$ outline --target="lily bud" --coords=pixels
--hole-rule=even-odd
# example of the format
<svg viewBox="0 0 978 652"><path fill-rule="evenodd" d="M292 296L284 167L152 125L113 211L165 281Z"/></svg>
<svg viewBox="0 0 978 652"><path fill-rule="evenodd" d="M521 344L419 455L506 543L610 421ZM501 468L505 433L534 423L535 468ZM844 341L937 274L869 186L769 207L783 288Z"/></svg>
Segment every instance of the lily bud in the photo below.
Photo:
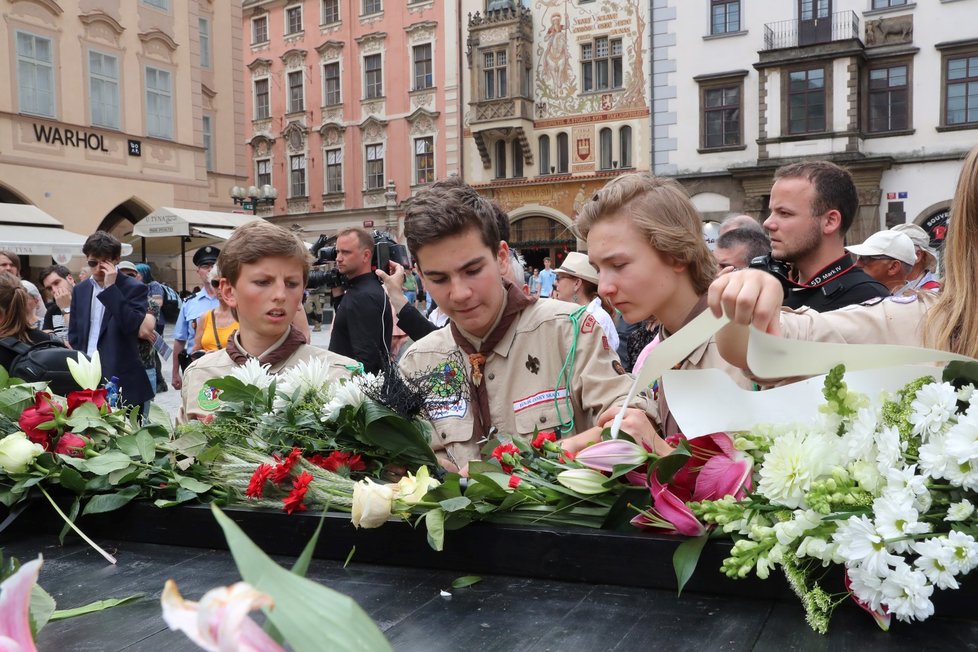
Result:
<svg viewBox="0 0 978 652"><path fill-rule="evenodd" d="M368 477L354 485L351 519L355 527L373 528L380 527L390 518L394 496L394 491L391 485L373 483Z"/></svg>
<svg viewBox="0 0 978 652"><path fill-rule="evenodd" d="M557 474L557 479L560 484L569 489L583 495L593 495L607 492L609 489L602 485L608 481L608 478L599 472L588 468L565 470Z"/></svg>
<svg viewBox="0 0 978 652"><path fill-rule="evenodd" d="M607 472L612 472L615 466L621 465L636 466L646 462L649 457L648 453L640 446L630 441L623 439L613 439L599 442L580 451L575 460L592 469Z"/></svg>

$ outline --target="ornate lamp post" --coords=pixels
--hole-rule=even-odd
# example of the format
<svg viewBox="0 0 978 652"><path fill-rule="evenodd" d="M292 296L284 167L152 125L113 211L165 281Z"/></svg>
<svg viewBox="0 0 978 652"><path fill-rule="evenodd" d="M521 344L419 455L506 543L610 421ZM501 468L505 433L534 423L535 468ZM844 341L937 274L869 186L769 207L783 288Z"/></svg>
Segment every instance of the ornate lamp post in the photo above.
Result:
<svg viewBox="0 0 978 652"><path fill-rule="evenodd" d="M261 205L273 205L278 195L277 189L268 184L259 187L252 185L246 189L240 186L234 186L230 192L231 197L235 204L240 204L244 210L251 210L254 215L258 215L258 207Z"/></svg>

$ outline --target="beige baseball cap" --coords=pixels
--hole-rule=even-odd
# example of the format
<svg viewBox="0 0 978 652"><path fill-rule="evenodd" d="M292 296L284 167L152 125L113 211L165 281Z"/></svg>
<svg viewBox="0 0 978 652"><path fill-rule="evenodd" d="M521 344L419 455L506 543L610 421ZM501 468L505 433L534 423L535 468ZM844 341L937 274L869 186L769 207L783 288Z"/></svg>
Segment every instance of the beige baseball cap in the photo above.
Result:
<svg viewBox="0 0 978 652"><path fill-rule="evenodd" d="M590 263L587 255L579 252L569 252L560 267L554 271L558 274L566 274L592 283L597 286L599 280L598 273Z"/></svg>
<svg viewBox="0 0 978 652"><path fill-rule="evenodd" d="M906 234L911 240L916 248L925 252L930 260L926 268L934 272L937 268L937 251L930 245L930 238L926 231L918 225L913 223L898 224L890 229L894 231Z"/></svg>
<svg viewBox="0 0 978 652"><path fill-rule="evenodd" d="M884 230L869 236L862 244L849 246L844 249L857 256L885 256L913 266L916 260L916 255L913 242L906 234L891 230Z"/></svg>

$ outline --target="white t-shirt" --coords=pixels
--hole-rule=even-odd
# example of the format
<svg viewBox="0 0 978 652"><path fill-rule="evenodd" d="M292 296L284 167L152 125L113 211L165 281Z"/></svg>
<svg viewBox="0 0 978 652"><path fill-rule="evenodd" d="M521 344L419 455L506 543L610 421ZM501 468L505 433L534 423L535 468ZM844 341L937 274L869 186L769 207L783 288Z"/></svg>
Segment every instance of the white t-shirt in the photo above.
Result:
<svg viewBox="0 0 978 652"><path fill-rule="evenodd" d="M604 331L611 349L617 350L620 342L617 330L611 317L603 307L600 297L596 297L586 306L586 311L594 317Z"/></svg>

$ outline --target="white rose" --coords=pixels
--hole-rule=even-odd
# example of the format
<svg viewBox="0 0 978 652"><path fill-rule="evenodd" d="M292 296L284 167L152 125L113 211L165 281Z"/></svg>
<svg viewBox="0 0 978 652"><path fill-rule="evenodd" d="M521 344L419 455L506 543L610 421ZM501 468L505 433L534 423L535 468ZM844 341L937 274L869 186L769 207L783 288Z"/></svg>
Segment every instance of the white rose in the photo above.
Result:
<svg viewBox="0 0 978 652"><path fill-rule="evenodd" d="M353 501L351 519L355 527L373 528L380 527L390 518L394 496L394 491L391 485L373 483L368 477L354 485Z"/></svg>
<svg viewBox="0 0 978 652"><path fill-rule="evenodd" d="M24 473L34 459L44 452L44 448L39 444L34 443L29 440L24 432L16 432L0 439L0 469L9 474Z"/></svg>

